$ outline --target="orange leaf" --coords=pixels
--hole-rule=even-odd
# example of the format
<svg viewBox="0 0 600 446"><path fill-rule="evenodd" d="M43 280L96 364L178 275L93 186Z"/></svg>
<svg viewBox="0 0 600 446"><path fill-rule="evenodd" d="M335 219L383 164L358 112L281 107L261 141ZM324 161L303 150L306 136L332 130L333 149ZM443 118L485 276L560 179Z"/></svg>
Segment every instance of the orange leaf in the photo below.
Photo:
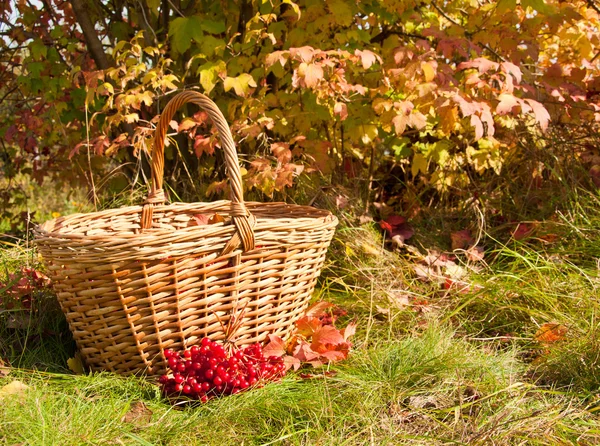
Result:
<svg viewBox="0 0 600 446"><path fill-rule="evenodd" d="M297 332L302 335L308 337L313 336L315 332L322 328L322 324L319 318L312 316L304 316L303 318L299 319L296 323Z"/></svg>
<svg viewBox="0 0 600 446"><path fill-rule="evenodd" d="M312 339L311 348L315 351L322 353L326 351L331 350L330 346L336 346L345 342L344 338L338 329L330 325L328 325L321 328L313 334Z"/></svg>
<svg viewBox="0 0 600 446"><path fill-rule="evenodd" d="M561 324L555 323L544 323L538 330L534 336L535 340L542 343L549 344L559 341L563 340L568 331L567 327Z"/></svg>
<svg viewBox="0 0 600 446"><path fill-rule="evenodd" d="M208 220L208 224L212 224L221 223L225 221L225 218L219 214L217 213L213 214L215 215L210 216Z"/></svg>

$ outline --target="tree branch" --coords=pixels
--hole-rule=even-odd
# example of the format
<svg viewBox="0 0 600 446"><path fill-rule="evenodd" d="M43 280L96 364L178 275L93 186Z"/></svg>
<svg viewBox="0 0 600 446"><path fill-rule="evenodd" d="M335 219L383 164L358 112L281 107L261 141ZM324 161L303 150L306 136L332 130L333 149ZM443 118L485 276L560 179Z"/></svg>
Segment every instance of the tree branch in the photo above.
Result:
<svg viewBox="0 0 600 446"><path fill-rule="evenodd" d="M600 8L595 2L595 0L587 0L587 2L588 6L595 10L600 16Z"/></svg>
<svg viewBox="0 0 600 446"><path fill-rule="evenodd" d="M435 1L432 1L431 4L442 16L456 26L460 27L461 29L465 30L466 35L466 31L464 26L448 15L439 7ZM506 63L506 59L498 53L487 44L482 44L483 48L487 50L491 53L501 61ZM588 1L594 1L590 0Z"/></svg>

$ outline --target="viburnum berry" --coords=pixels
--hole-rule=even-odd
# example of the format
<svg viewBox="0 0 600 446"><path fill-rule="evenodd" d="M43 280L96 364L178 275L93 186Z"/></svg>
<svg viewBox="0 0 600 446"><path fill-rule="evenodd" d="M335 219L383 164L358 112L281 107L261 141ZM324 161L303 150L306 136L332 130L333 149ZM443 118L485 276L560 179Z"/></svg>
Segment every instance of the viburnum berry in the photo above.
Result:
<svg viewBox="0 0 600 446"><path fill-rule="evenodd" d="M205 402L214 397L222 395L236 394L249 388L260 387L269 382L281 379L286 374L286 367L281 358L276 356L265 357L260 344L255 344L227 352L224 346L207 338L203 338L199 345L194 346L180 353L168 349L163 352L171 373L159 377L159 381L163 394L170 397L180 397Z"/></svg>

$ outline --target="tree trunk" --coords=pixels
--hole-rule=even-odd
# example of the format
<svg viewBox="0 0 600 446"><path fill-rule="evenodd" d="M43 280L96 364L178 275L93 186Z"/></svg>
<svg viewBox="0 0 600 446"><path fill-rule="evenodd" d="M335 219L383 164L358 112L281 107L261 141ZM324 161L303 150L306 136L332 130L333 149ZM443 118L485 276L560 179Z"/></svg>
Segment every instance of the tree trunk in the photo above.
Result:
<svg viewBox="0 0 600 446"><path fill-rule="evenodd" d="M106 69L112 66L111 62L104 51L103 47L96 30L88 14L87 7L84 0L72 0L70 1L77 20L83 32L87 47L98 68L102 70Z"/></svg>

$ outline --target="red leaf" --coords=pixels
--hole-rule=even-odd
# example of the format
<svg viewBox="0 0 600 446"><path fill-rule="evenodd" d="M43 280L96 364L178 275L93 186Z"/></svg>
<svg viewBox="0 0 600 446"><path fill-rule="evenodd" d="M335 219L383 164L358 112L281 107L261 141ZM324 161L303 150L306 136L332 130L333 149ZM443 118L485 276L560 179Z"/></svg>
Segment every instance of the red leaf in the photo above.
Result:
<svg viewBox="0 0 600 446"><path fill-rule="evenodd" d="M314 335L318 330L322 328L322 323L318 317L310 316L304 316L296 322L297 332L305 337L309 337Z"/></svg>
<svg viewBox="0 0 600 446"><path fill-rule="evenodd" d="M500 115L504 115L512 112L513 108L520 105L519 99L512 95L513 94L508 94L504 93L504 94L499 95L500 102L498 104L496 108L496 112Z"/></svg>
<svg viewBox="0 0 600 446"><path fill-rule="evenodd" d="M522 73L519 67L514 64L510 62L504 62L500 63L500 69L504 72L512 75L517 83L520 83L522 78Z"/></svg>
<svg viewBox="0 0 600 446"><path fill-rule="evenodd" d="M477 68L480 73L485 73L490 70L498 70L499 64L495 62L489 60L485 58L476 58L475 60L460 63L457 68L458 70L462 70L470 68Z"/></svg>
<svg viewBox="0 0 600 446"><path fill-rule="evenodd" d="M208 225L210 222L211 215L202 214L195 214L192 216L198 226L201 226Z"/></svg>
<svg viewBox="0 0 600 446"><path fill-rule="evenodd" d="M345 352L336 350L329 350L324 352L323 353L322 351L321 356L325 357L329 362L335 362L343 360L347 358L347 354Z"/></svg>
<svg viewBox="0 0 600 446"><path fill-rule="evenodd" d="M374 53L368 50L365 50L361 51L357 49L355 51L355 55L360 57L363 68L366 69L370 68L378 59L378 56Z"/></svg>
<svg viewBox="0 0 600 446"><path fill-rule="evenodd" d="M458 231L451 233L452 247L453 250L458 249L466 249L473 245L474 241L472 236L470 230L466 229L464 230Z"/></svg>
<svg viewBox="0 0 600 446"><path fill-rule="evenodd" d="M302 362L309 362L318 361L320 354L314 351L308 343L304 342L299 344L294 351L293 356ZM317 365L323 364L322 363Z"/></svg>
<svg viewBox="0 0 600 446"><path fill-rule="evenodd" d="M540 125L541 128L544 132L547 128L550 120L550 116L548 112L544 106L540 103L532 99L525 99L526 102L532 107L534 115L536 120Z"/></svg>
<svg viewBox="0 0 600 446"><path fill-rule="evenodd" d="M521 240L525 238L530 235L533 229L533 225L529 223L519 223L514 231L512 235L515 240Z"/></svg>
<svg viewBox="0 0 600 446"><path fill-rule="evenodd" d="M301 366L301 362L299 358L292 356L286 355L283 359L286 366L286 370L288 370L293 367L295 369L293 370L298 370Z"/></svg>
<svg viewBox="0 0 600 446"><path fill-rule="evenodd" d="M304 78L306 86L310 88L317 86L324 75L323 69L322 69L321 65L312 63L311 64L307 64L304 70Z"/></svg>
<svg viewBox="0 0 600 446"><path fill-rule="evenodd" d="M201 157L205 152L209 155L213 155L215 150L215 143L211 137L207 136L197 135L194 140L194 147L195 153L197 157Z"/></svg>
<svg viewBox="0 0 600 446"><path fill-rule="evenodd" d="M389 224L393 226L397 226L402 224L406 222L406 218L402 216L396 215L391 215L384 220Z"/></svg>
<svg viewBox="0 0 600 446"><path fill-rule="evenodd" d="M292 157L292 154L289 148L291 146L287 143L279 142L275 142L271 144L271 151L273 154L281 164L286 164L290 162Z"/></svg>
<svg viewBox="0 0 600 446"><path fill-rule="evenodd" d="M312 47L308 46L304 46L302 47L294 48L290 48L289 52L291 57L306 63L310 62L312 59L315 51Z"/></svg>
<svg viewBox="0 0 600 446"><path fill-rule="evenodd" d="M265 357L275 356L279 357L283 356L286 352L285 345L284 341L279 337L271 334L269 337L269 342L263 349L263 353Z"/></svg>
<svg viewBox="0 0 600 446"><path fill-rule="evenodd" d="M480 139L484 136L484 132L483 125L481 120L478 116L473 114L472 116L471 114L471 124L474 128L475 130L475 140L479 140Z"/></svg>
<svg viewBox="0 0 600 446"><path fill-rule="evenodd" d="M404 224L397 227L395 227L391 234L391 237L400 236L402 237L402 241L405 241L411 238L414 234L414 230L411 226L407 224Z"/></svg>
<svg viewBox="0 0 600 446"><path fill-rule="evenodd" d="M330 350L329 345L335 346L345 342L344 338L338 329L330 325L326 325L328 326L324 326L313 334L312 339L311 348L315 351L321 353Z"/></svg>
<svg viewBox="0 0 600 446"><path fill-rule="evenodd" d="M335 106L334 107L334 113L335 115L339 115L341 121L345 120L348 116L347 105L344 103L340 102L336 102Z"/></svg>
<svg viewBox="0 0 600 446"><path fill-rule="evenodd" d="M385 221L380 221L379 224L381 228L387 232L391 233L393 230L392 226L388 223Z"/></svg>

